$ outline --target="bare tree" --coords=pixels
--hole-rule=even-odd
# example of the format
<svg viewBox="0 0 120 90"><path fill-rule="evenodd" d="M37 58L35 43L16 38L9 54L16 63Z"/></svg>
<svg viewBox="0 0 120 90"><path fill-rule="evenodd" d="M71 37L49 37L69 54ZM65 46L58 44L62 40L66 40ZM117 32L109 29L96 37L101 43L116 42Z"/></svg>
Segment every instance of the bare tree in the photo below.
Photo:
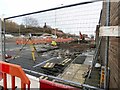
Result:
<svg viewBox="0 0 120 90"><path fill-rule="evenodd" d="M6 20L5 25L6 23L6 32L9 33L18 32L18 24L10 20Z"/></svg>
<svg viewBox="0 0 120 90"><path fill-rule="evenodd" d="M23 19L24 25L27 27L37 27L38 26L38 22L35 18L31 17L26 17L24 18Z"/></svg>

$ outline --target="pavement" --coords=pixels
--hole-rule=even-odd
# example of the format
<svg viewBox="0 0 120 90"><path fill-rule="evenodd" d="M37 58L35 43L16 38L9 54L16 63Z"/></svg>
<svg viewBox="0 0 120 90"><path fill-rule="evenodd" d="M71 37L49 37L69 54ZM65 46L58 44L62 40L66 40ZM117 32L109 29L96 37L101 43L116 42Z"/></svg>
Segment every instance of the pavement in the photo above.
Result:
<svg viewBox="0 0 120 90"><path fill-rule="evenodd" d="M85 80L85 78L83 78L83 75L86 71L87 73L88 67L88 65L80 64L71 64L69 68L60 76L62 79L68 80L79 83L83 84Z"/></svg>
<svg viewBox="0 0 120 90"><path fill-rule="evenodd" d="M74 61L67 67L63 73L58 76L63 79L68 80L82 84L84 84L86 79L84 76L84 74L88 71L89 67L92 63L93 59L94 51L86 51L88 52L84 52L74 59ZM59 82L58 80L57 82ZM66 82L65 84L67 84Z"/></svg>

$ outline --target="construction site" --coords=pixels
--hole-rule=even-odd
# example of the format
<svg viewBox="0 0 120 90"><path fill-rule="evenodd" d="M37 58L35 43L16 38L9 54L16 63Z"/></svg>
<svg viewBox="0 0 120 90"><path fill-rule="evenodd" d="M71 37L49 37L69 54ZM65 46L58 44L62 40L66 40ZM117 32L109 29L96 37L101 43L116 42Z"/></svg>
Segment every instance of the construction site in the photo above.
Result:
<svg viewBox="0 0 120 90"><path fill-rule="evenodd" d="M119 89L120 87L119 83L120 83L119 71L120 71L119 63L120 57L119 58L120 52L120 27L119 29L120 21L120 11L119 13L120 7L120 1L118 0L115 1L111 0L93 0L69 5L64 5L59 7L23 14L9 17L1 18L0 21L0 55L0 90L8 90L10 89L15 90L20 89L24 90L28 89L29 90L33 89L46 90L104 90L108 90Z"/></svg>

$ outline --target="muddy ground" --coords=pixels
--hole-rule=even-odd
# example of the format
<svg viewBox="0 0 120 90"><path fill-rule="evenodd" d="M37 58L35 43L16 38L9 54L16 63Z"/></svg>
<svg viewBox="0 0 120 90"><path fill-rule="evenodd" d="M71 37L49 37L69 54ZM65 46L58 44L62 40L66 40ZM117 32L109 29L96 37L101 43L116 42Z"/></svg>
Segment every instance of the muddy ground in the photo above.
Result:
<svg viewBox="0 0 120 90"><path fill-rule="evenodd" d="M72 42L68 43L61 43L59 44L59 48L67 50L67 49L71 52L82 52L87 50L90 49L90 44L88 43L81 43L75 42Z"/></svg>

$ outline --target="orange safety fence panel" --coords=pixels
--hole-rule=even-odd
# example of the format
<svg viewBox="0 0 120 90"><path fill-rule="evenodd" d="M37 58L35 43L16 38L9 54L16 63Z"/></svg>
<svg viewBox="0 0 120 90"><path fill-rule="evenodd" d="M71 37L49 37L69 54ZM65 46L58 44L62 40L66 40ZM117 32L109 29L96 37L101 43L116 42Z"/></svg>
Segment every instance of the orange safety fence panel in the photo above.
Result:
<svg viewBox="0 0 120 90"><path fill-rule="evenodd" d="M0 62L0 71L2 74L3 82L4 90L7 90L7 74L11 75L12 85L12 90L15 90L15 77L17 77L21 79L21 87L23 90L27 87L25 86L28 85L28 90L30 89L30 81L22 69L19 65L16 65L8 63L1 61Z"/></svg>

